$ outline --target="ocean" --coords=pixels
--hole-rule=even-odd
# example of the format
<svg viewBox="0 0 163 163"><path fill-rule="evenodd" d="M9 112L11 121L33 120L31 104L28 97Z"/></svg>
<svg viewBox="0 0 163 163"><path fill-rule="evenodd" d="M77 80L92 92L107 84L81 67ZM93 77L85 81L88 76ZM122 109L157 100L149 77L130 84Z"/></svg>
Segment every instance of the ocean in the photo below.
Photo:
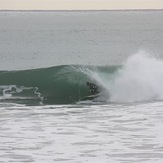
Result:
<svg viewBox="0 0 163 163"><path fill-rule="evenodd" d="M163 81L163 23L162 19L163 15L163 10L135 10L131 11L1 11L0 14L0 162L13 162L17 163L28 162L47 163L45 162L74 163L83 163L87 162L92 163L162 163L163 159L163 89L162 85ZM93 83L97 86L98 94L95 98L88 98L91 94L87 82Z"/></svg>

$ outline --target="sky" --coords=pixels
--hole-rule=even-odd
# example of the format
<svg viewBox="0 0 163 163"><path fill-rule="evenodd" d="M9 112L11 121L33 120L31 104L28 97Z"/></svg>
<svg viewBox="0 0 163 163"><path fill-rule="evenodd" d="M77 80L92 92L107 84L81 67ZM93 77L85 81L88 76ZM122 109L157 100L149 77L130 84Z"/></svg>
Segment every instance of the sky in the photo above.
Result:
<svg viewBox="0 0 163 163"><path fill-rule="evenodd" d="M0 0L0 10L100 10L105 9L105 10L124 9L163 9L163 0Z"/></svg>

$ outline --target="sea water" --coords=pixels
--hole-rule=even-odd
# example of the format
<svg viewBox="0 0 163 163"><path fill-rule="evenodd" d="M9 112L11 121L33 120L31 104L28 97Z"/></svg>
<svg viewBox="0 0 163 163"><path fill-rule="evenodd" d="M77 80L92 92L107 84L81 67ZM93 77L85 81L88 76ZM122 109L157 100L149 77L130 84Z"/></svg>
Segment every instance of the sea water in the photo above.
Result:
<svg viewBox="0 0 163 163"><path fill-rule="evenodd" d="M157 162L161 163L163 160L163 89L162 85L163 81L163 36L162 22L163 11L159 10L157 11L60 11L55 12L51 11L47 12L39 11L28 12L16 11L0 12L0 129L0 162L14 162L18 163L27 162L57 162L74 163L93 162L102 163ZM86 86L87 81L91 82L98 85L99 97L88 101L85 97L91 94Z"/></svg>

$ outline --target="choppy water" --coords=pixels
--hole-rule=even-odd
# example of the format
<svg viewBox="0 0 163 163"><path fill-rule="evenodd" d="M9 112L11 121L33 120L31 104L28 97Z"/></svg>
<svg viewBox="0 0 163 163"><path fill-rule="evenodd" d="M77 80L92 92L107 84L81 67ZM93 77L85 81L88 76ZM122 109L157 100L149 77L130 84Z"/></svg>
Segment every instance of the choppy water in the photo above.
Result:
<svg viewBox="0 0 163 163"><path fill-rule="evenodd" d="M113 162L157 162L161 163L163 159L163 133L162 129L163 123L163 102L152 102L147 104L145 103L127 105L123 104L91 105L63 105L35 107L19 106L8 104L1 104L0 115L1 113L0 121L1 125L0 130L0 162L63 162L67 163L78 162L100 162L104 163Z"/></svg>
<svg viewBox="0 0 163 163"><path fill-rule="evenodd" d="M106 11L104 12L0 12L0 116L0 162L33 162L44 163L49 162L82 163L86 162L95 163L129 163L133 162L152 163L163 163L163 89L162 85L163 81L163 46L162 48L163 36L162 21L163 11ZM88 80L98 85L100 93L99 97L90 101L84 97L91 94L85 84Z"/></svg>

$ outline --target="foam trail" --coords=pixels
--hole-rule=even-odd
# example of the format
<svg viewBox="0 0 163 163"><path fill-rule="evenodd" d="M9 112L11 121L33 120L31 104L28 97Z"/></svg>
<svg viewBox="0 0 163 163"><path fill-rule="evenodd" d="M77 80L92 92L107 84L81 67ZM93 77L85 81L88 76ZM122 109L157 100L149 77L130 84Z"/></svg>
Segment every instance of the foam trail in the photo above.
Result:
<svg viewBox="0 0 163 163"><path fill-rule="evenodd" d="M163 61L150 56L142 52L139 53L134 55L129 58L123 66L121 70L119 70L118 75L118 76L115 80L110 91L111 97L110 95L110 99L111 101L120 102L130 102L154 100L159 100L163 99Z"/></svg>
<svg viewBox="0 0 163 163"><path fill-rule="evenodd" d="M1 85L0 88L0 100L11 99L37 99L35 98L37 97L41 100L43 100L43 96L42 98L41 93L38 92L38 88L36 87L28 87L20 86L20 87L16 85ZM24 91L30 91L34 92L34 93L36 96L36 97L24 97L19 95L21 94L18 94L23 92ZM13 96L13 95L17 95L18 96Z"/></svg>

